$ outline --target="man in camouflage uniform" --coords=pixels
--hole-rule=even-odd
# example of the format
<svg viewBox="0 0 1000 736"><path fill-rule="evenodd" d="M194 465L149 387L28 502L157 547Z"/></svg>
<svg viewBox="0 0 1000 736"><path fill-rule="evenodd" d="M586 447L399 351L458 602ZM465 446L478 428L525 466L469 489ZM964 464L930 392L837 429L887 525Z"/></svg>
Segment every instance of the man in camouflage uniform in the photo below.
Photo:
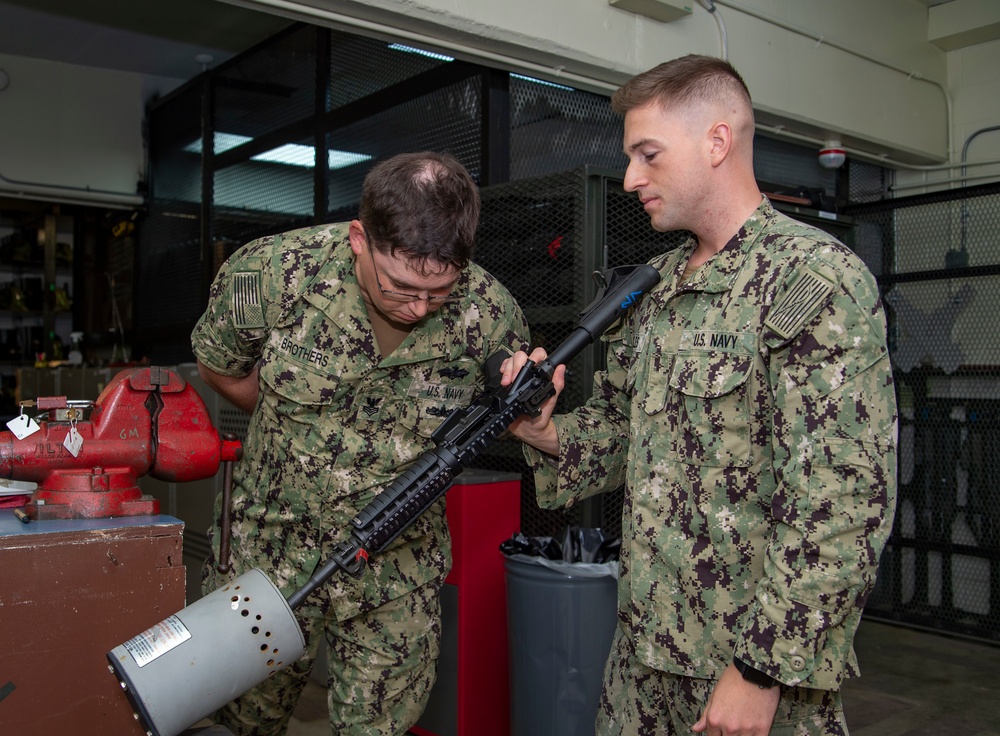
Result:
<svg viewBox="0 0 1000 736"><path fill-rule="evenodd" d="M522 314L507 289L469 260L479 216L479 190L463 167L453 157L422 153L401 155L377 164L365 180L358 220L298 230L253 241L231 256L212 285L208 308L193 331L192 344L205 380L235 404L252 412L241 459L234 472L231 573L217 574L218 539L204 571L206 593L254 566L264 571L286 595L301 587L338 542L349 537L351 519L411 462L433 446L430 435L452 410L469 404L482 385L481 365L497 350L524 347L528 331ZM439 590L452 562L442 498L371 562L361 581L342 574L308 597L295 611L307 639L304 657L224 708L217 717L236 734L282 734L313 666L321 638L328 643L330 726L333 734L403 734L419 718L433 682L440 635Z"/></svg>
<svg viewBox="0 0 1000 736"><path fill-rule="evenodd" d="M852 642L892 522L895 497L896 406L885 337L885 320L875 281L859 259L830 235L778 214L756 188L752 162L753 115L749 93L735 69L723 60L691 55L659 66L626 82L611 102L625 116L626 190L636 191L657 231L690 230L688 243L653 260L663 279L624 321L608 334L608 370L597 374L594 396L583 408L552 418L552 401L536 420L523 419L511 429L530 445L540 503L554 508L625 484L618 625L606 671L597 733L606 734L847 734L838 686L859 673ZM504 365L506 383L527 357L519 354ZM564 386L561 367L555 374L557 390Z"/></svg>

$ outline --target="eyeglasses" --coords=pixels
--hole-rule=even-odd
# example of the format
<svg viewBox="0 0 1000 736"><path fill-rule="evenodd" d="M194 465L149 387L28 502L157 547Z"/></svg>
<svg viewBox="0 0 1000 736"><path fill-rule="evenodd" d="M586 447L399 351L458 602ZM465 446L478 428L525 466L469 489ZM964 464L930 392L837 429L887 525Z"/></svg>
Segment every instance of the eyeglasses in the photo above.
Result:
<svg viewBox="0 0 1000 736"><path fill-rule="evenodd" d="M444 296L429 295L424 297L415 294L403 293L385 289L381 283L374 257L374 249L370 241L366 228L365 235L373 267L377 286L381 294L387 299L398 302L407 303L418 301L426 300L429 305L440 305L454 303L461 301L464 297L460 294L451 293Z"/></svg>

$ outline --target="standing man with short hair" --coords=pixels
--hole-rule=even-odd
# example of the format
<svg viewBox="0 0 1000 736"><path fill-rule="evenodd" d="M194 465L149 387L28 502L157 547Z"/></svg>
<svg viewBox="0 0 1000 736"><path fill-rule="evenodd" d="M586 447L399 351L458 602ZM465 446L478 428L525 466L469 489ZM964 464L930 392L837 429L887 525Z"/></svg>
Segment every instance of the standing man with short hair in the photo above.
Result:
<svg viewBox="0 0 1000 736"><path fill-rule="evenodd" d="M625 116L626 190L637 193L656 231L689 230L693 235L684 245L652 260L663 281L608 335L607 370L596 374L594 395L583 408L553 417L554 397L537 418L522 418L510 429L528 444L540 505L554 508L625 484L617 629L605 674L597 733L638 736L702 733L710 736L847 735L839 690L842 680L859 675L852 642L893 521L896 481L896 402L887 348L885 318L876 283L859 259L829 234L782 216L761 196L752 171L754 120L750 94L738 72L725 60L691 55L658 66L629 80L612 98L612 107ZM509 382L527 356L506 361L504 383ZM565 385L561 367L554 375L557 390Z"/></svg>
<svg viewBox="0 0 1000 736"><path fill-rule="evenodd" d="M400 155L376 164L365 178L358 219L260 238L242 247L224 265L211 288L208 308L193 331L192 343L202 376L216 391L251 414L242 458L234 471L231 571L219 574L217 534L203 575L206 593L253 567L263 570L286 595L300 588L340 541L350 537L350 521L410 463L434 446L430 435L452 410L468 405L484 384L480 368L495 351L524 348L529 331L519 308L503 285L470 261L480 210L479 190L467 171L451 156L426 152ZM420 716L434 680L440 637L439 590L451 566L450 543L442 497L371 562L362 580L341 574L313 593L294 611L306 638L306 655L219 711L216 718L237 736L282 735L312 669L321 640L327 643L331 734L342 736L404 734Z"/></svg>

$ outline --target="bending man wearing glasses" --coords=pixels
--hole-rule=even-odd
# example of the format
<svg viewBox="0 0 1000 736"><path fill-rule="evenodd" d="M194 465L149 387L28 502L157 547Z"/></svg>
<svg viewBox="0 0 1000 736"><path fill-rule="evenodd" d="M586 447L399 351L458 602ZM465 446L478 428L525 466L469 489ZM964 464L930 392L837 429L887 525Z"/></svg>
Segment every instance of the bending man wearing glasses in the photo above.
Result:
<svg viewBox="0 0 1000 736"><path fill-rule="evenodd" d="M218 539L204 570L206 592L253 567L261 568L286 595L301 587L338 542L349 536L350 520L411 462L432 447L431 433L454 408L467 405L482 387L481 365L495 350L525 348L529 329L508 290L470 260L479 216L479 190L465 169L453 157L426 152L399 155L374 166L364 181L358 219L261 238L242 247L224 264L211 288L208 307L193 331L192 343L202 377L219 393L251 414L242 458L234 471L231 572L217 573ZM338 575L295 610L307 640L304 657L227 706L216 717L235 734L283 734L316 659L320 640L327 642L330 721L332 734L403 734L418 720L434 680L440 633L439 589L451 565L450 544L442 499L371 562L362 580Z"/></svg>

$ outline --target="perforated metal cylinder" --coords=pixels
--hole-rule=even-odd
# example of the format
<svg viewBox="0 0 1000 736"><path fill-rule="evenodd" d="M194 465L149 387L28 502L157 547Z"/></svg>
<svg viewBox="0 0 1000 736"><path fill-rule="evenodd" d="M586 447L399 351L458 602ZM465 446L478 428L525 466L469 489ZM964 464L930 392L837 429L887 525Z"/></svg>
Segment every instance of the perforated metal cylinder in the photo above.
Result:
<svg viewBox="0 0 1000 736"><path fill-rule="evenodd" d="M282 594L261 571L254 569L115 648L107 656L112 670L133 706L137 717L151 736L176 736L223 705L299 658L304 651L304 639L296 619Z"/></svg>

